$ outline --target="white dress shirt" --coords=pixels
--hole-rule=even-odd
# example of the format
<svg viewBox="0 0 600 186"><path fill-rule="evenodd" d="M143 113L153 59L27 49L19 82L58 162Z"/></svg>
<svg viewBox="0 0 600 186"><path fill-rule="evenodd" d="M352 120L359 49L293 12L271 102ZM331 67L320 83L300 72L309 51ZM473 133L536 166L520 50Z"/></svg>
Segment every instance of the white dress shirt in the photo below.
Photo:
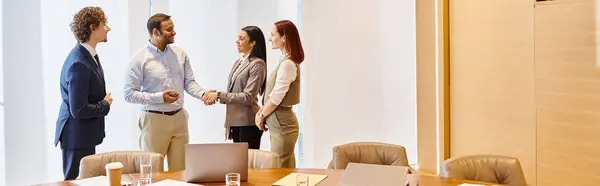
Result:
<svg viewBox="0 0 600 186"><path fill-rule="evenodd" d="M99 62L93 57L97 55L97 53L95 49L93 47L86 43L80 43L91 55L93 59L97 64Z"/></svg>
<svg viewBox="0 0 600 186"><path fill-rule="evenodd" d="M297 73L297 67L296 63L289 59L287 55L283 55L280 61L280 66L278 70L277 69L277 74L275 84L273 90L269 96L272 103L278 106L282 101L286 94L289 89L290 84L296 79Z"/></svg>
<svg viewBox="0 0 600 186"><path fill-rule="evenodd" d="M202 87L198 85L195 79L188 56L183 49L171 44L167 45L164 51L160 51L157 47L150 43L145 47L135 53L127 71L125 86L125 100L130 103L143 104L142 110L153 110L166 112L176 110L182 108L184 103L183 91L200 100L205 91ZM163 96L163 91L173 89L180 93L179 99L173 103L164 103Z"/></svg>

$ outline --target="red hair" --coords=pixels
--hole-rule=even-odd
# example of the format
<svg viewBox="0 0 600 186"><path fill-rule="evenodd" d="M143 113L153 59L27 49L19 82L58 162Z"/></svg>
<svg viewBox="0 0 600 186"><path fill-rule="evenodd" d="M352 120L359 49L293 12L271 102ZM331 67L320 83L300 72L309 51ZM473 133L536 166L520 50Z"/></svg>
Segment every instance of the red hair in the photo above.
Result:
<svg viewBox="0 0 600 186"><path fill-rule="evenodd" d="M281 35L286 39L285 45L286 51L290 57L291 60L298 64L302 63L304 59L304 54L302 44L300 38L299 33L296 27L291 21L287 20L282 20L275 23L275 27L277 28L277 32Z"/></svg>

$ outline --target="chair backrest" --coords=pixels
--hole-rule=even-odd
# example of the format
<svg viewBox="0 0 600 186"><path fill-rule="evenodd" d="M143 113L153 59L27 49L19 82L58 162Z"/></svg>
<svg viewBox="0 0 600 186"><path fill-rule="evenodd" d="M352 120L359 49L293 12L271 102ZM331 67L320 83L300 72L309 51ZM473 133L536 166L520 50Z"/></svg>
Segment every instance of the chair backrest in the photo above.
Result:
<svg viewBox="0 0 600 186"><path fill-rule="evenodd" d="M280 160L278 154L273 152L261 150L251 149L249 149L248 156L249 159L248 164L248 168L279 168L280 164L279 162Z"/></svg>
<svg viewBox="0 0 600 186"><path fill-rule="evenodd" d="M123 165L122 174L139 173L140 171L140 162L139 157L144 156L150 156L152 163L152 172L163 172L164 156L160 154L151 152L135 151L116 151L114 152L109 152L98 154L90 155L83 158L80 163L79 174L79 179L106 175L105 165L112 162L121 162Z"/></svg>
<svg viewBox="0 0 600 186"><path fill-rule="evenodd" d="M526 182L519 160L512 157L493 155L472 155L466 156L456 157L446 160L441 167L440 176L444 177L471 180L488 182L513 186L526 186Z"/></svg>
<svg viewBox="0 0 600 186"><path fill-rule="evenodd" d="M409 166L406 151L403 146L377 142L356 142L333 147L333 158L327 168L334 169L345 169L349 163L362 163L383 165L402 166L409 167L410 173L415 171Z"/></svg>

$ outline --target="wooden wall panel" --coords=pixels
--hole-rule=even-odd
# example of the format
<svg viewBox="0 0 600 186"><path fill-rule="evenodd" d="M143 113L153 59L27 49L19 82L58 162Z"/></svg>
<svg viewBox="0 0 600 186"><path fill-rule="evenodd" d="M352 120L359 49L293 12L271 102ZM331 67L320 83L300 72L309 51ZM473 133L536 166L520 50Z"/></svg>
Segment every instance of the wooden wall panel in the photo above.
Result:
<svg viewBox="0 0 600 186"><path fill-rule="evenodd" d="M418 0L416 3L416 47L417 91L417 150L419 171L431 173L436 173L439 166L440 161L437 156L438 147L436 139L437 135L436 110L436 62L435 11L435 0Z"/></svg>
<svg viewBox="0 0 600 186"><path fill-rule="evenodd" d="M600 181L600 91L600 38L600 0L558 0L535 3L535 9L532 2L512 0L502 1L486 1L465 0L450 2L450 70L451 156L471 154L496 154L513 156L521 159L528 183L532 185L551 186L573 185L584 186L598 185Z"/></svg>
<svg viewBox="0 0 600 186"><path fill-rule="evenodd" d="M600 71L598 64L598 23L598 0L558 0L537 4L535 10L535 71L537 122L537 159L538 181L539 185L550 186L576 185L581 186L596 186L600 181Z"/></svg>
<svg viewBox="0 0 600 186"><path fill-rule="evenodd" d="M536 184L535 160L536 156L536 139L534 85L534 18L533 1L513 0L491 1L471 0L451 1L450 6L450 114L450 151L452 157L473 154L492 154L512 156L520 159L528 183L532 185Z"/></svg>

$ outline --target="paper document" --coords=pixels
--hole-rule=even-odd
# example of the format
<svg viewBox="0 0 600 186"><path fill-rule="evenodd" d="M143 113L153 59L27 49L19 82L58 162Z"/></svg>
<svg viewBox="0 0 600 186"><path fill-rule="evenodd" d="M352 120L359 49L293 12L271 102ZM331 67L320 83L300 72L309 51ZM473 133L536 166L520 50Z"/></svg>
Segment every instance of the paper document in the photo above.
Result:
<svg viewBox="0 0 600 186"><path fill-rule="evenodd" d="M84 178L86 179L74 180L70 181L70 183L81 186L105 186L109 184L109 182L108 177L104 176L96 176L98 177Z"/></svg>
<svg viewBox="0 0 600 186"><path fill-rule="evenodd" d="M96 176L98 177L94 177L76 180L68 181L71 183L80 186L104 186L109 185L109 181L108 177L104 176ZM121 181L122 186L123 185L130 184L132 183L125 181Z"/></svg>
<svg viewBox="0 0 600 186"><path fill-rule="evenodd" d="M461 186L484 186L486 185L476 184L463 183L463 184L458 185Z"/></svg>
<svg viewBox="0 0 600 186"><path fill-rule="evenodd" d="M309 186L314 186L316 185L327 177L327 175L312 174L296 173L290 173L290 174L273 184L275 186L296 186L297 184L297 178L298 174L308 176L308 180Z"/></svg>
<svg viewBox="0 0 600 186"><path fill-rule="evenodd" d="M163 180L158 182L146 185L147 186L198 186L200 185L185 182L172 180L168 179L167 180Z"/></svg>

